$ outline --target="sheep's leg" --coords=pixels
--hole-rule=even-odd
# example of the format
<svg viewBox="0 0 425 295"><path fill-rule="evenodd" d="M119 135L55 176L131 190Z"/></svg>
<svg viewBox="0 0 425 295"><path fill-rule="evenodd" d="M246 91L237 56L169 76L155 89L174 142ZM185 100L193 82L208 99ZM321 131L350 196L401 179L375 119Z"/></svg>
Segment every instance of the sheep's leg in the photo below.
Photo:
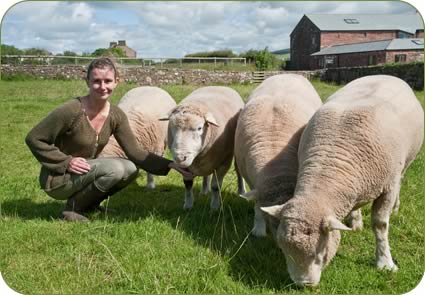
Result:
<svg viewBox="0 0 425 295"><path fill-rule="evenodd" d="M224 164L214 171L211 184L212 195L211 198L210 207L212 210L216 210L220 208L220 200L221 190L224 176L230 168L231 162L230 160L229 162Z"/></svg>
<svg viewBox="0 0 425 295"><path fill-rule="evenodd" d="M397 272L398 268L393 261L390 251L389 241L388 237L390 216L400 190L400 177L398 177L388 189L377 199L373 202L372 209L372 227L375 235L376 243L376 261L378 269L386 269Z"/></svg>
<svg viewBox="0 0 425 295"><path fill-rule="evenodd" d="M398 192L396 199L396 200L393 207L392 212L395 214L397 214L399 210L400 204L400 197Z"/></svg>
<svg viewBox="0 0 425 295"><path fill-rule="evenodd" d="M246 192L245 187L244 179L243 179L241 174L240 173L239 168L238 168L236 160L234 162L236 175L237 175L238 193L240 195L245 193Z"/></svg>
<svg viewBox="0 0 425 295"><path fill-rule="evenodd" d="M203 178L201 194L204 195L208 195L208 194L211 190L210 185L211 179L211 175L207 175L209 176L204 176Z"/></svg>
<svg viewBox="0 0 425 295"><path fill-rule="evenodd" d="M396 201L395 202L392 211L392 213L397 214L399 212L400 202L400 193L401 192L397 191ZM404 176L406 171L412 162L412 160L405 165L400 178L399 182L401 182L401 181Z"/></svg>
<svg viewBox="0 0 425 295"><path fill-rule="evenodd" d="M183 209L191 209L193 206L193 179L187 179L189 180L184 179L185 191L185 199Z"/></svg>
<svg viewBox="0 0 425 295"><path fill-rule="evenodd" d="M155 187L154 176L152 174L148 173L147 174L147 188L150 189L155 189Z"/></svg>
<svg viewBox="0 0 425 295"><path fill-rule="evenodd" d="M361 209L359 207L359 209L351 211L347 219L349 227L351 227L352 230L356 231L361 230L363 229L363 225Z"/></svg>
<svg viewBox="0 0 425 295"><path fill-rule="evenodd" d="M254 208L255 212L254 219L254 224L252 232L254 236L259 237L265 237L266 235L266 224L264 216L260 208L260 206L257 201Z"/></svg>

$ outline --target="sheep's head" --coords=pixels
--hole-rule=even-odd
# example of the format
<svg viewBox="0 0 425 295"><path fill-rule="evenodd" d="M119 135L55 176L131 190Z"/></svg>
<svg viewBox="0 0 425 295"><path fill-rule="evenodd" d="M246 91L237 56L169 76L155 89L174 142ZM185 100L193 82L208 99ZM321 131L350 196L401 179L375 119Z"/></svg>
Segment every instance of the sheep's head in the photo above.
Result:
<svg viewBox="0 0 425 295"><path fill-rule="evenodd" d="M334 256L338 247L340 239L340 234L339 230L351 230L333 216L329 216L322 218L318 221L305 218L301 215L297 216L285 216L285 205L276 205L278 206L264 207L260 208L266 213L280 219L280 223L276 235L276 240L278 245L281 249L285 256L288 272L292 280L299 286L313 287L319 284L322 271Z"/></svg>
<svg viewBox="0 0 425 295"><path fill-rule="evenodd" d="M197 156L203 149L208 129L212 126L218 126L217 122L212 114L208 112L204 112L189 110L183 108L177 108L171 112L171 114L166 118L162 118L159 120L169 120L168 129L168 145L174 160L180 167L189 167Z"/></svg>

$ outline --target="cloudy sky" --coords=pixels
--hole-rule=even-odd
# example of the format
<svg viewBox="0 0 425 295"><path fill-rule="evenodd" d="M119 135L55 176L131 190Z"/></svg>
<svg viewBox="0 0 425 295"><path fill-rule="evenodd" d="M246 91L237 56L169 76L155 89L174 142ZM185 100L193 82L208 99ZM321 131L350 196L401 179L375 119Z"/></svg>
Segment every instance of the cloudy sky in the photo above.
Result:
<svg viewBox="0 0 425 295"><path fill-rule="evenodd" d="M395 1L355 1L351 2L309 1L295 2L275 1L271 2L265 1L252 2L238 1L231 2L195 1L188 2L178 1L160 2L138 1L134 2L118 1L82 1L78 2L54 1L29 1L17 3L17 0L2 0L3 19L1 29L1 43L14 46L21 49L34 47L46 49L54 54L69 50L79 53L85 52L90 53L99 48L107 48L110 41L127 40L127 45L137 51L138 57L181 57L189 53L225 49L230 49L237 53L253 49L262 49L267 46L271 51L289 47L289 35L304 13L393 13L414 14L417 8L423 13L418 0L408 0L414 7L405 2Z"/></svg>

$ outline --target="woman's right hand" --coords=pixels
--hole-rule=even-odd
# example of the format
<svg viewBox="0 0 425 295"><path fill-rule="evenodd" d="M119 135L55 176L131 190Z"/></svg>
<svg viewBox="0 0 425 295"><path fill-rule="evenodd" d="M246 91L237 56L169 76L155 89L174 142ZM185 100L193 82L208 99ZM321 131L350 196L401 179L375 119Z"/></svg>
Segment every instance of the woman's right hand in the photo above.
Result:
<svg viewBox="0 0 425 295"><path fill-rule="evenodd" d="M67 170L69 172L81 175L86 173L90 171L91 168L90 165L85 158L77 157L73 157L75 158L72 158L68 165Z"/></svg>
<svg viewBox="0 0 425 295"><path fill-rule="evenodd" d="M174 162L170 162L168 166L173 169L177 171L182 175L185 180L192 180L194 178L194 174L190 172L190 170L186 168L183 168L179 166Z"/></svg>

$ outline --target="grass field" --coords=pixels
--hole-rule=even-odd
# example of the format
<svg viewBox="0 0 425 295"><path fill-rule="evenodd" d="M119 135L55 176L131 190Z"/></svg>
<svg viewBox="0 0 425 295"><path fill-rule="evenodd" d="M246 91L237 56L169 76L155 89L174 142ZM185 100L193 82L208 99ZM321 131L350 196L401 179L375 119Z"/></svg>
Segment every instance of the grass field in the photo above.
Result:
<svg viewBox="0 0 425 295"><path fill-rule="evenodd" d="M233 171L225 177L222 194L223 206L219 212L210 213L208 197L196 198L193 210L187 212L182 209L184 189L181 179L174 171L166 177L156 177L157 188L153 191L145 189L145 174L141 173L137 181L109 200L108 206L116 209L117 213L90 215L94 221L86 224L68 223L58 220L63 204L50 198L39 189L38 180L39 165L25 146L24 137L33 126L52 109L70 98L87 93L85 83L78 81L40 81L8 82L0 81L0 168L0 271L9 286L23 294L89 294L194 293L248 294L261 293L318 294L397 294L406 293L417 285L424 272L424 147L408 171L402 183L400 212L391 218L390 241L393 256L400 269L397 273L376 270L374 266L374 239L370 226L370 205L363 210L365 227L361 232L344 232L337 255L323 273L320 287L313 289L297 289L288 277L284 258L271 237L258 239L249 235L253 220L253 206L236 195L236 177ZM195 89L195 86L164 86L166 90L178 101ZM313 82L322 98L329 97L339 86ZM120 84L113 97L114 103L128 90L137 85ZM234 84L234 88L245 98L255 86ZM418 98L424 106L424 92L416 92ZM194 194L198 195L200 184L201 179L197 179Z"/></svg>

